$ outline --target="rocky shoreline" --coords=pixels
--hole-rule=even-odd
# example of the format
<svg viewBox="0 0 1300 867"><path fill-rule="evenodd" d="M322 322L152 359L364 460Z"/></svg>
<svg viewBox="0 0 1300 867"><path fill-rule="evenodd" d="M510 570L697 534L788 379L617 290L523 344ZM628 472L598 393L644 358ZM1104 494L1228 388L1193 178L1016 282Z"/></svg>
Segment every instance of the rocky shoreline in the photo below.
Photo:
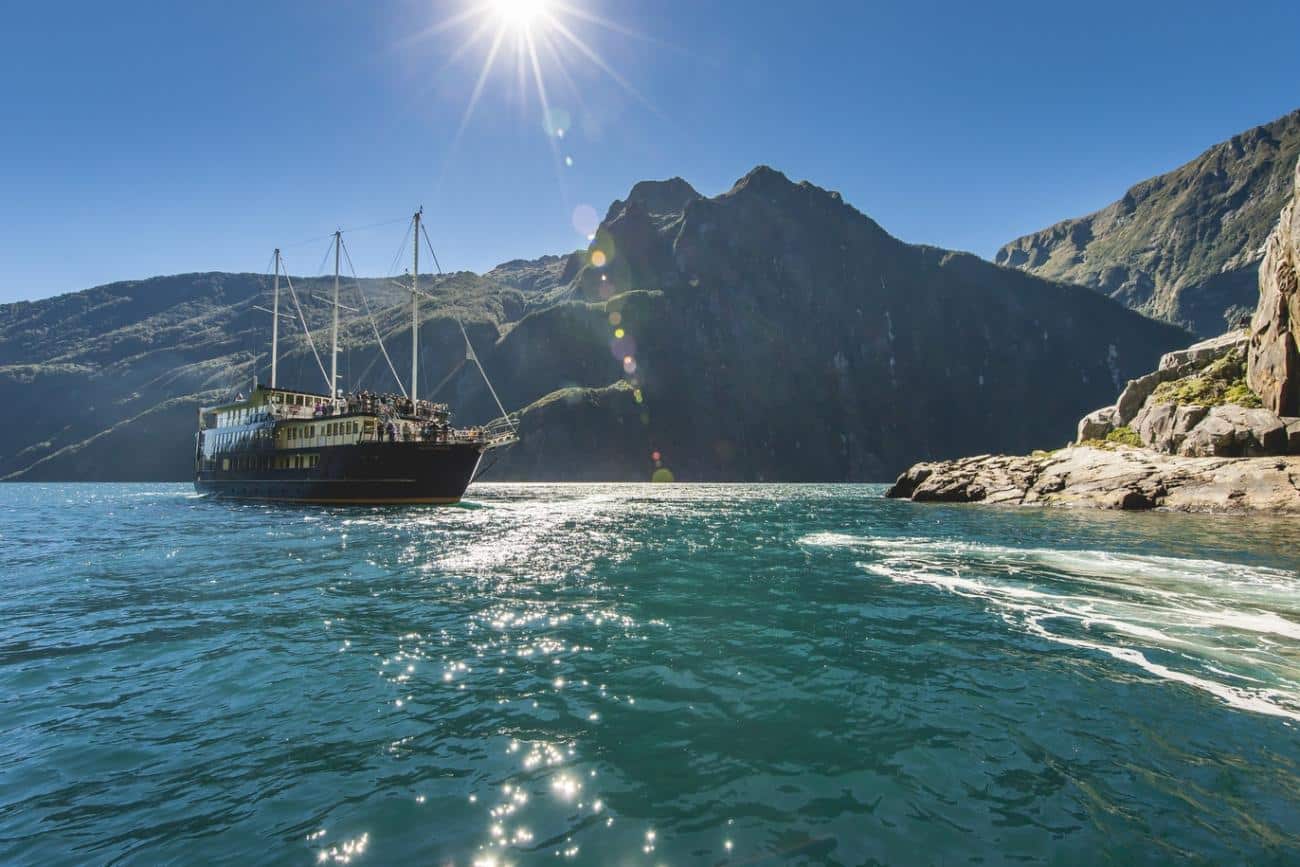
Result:
<svg viewBox="0 0 1300 867"><path fill-rule="evenodd" d="M885 496L910 499L919 502L975 503L1032 506L1056 506L1130 510L1163 509L1193 512L1234 512L1258 510L1300 515L1300 456L1245 458L1186 457L1121 445L1098 446L1076 445L1051 453L1040 452L1029 456L982 455L950 461L917 464L903 474Z"/></svg>

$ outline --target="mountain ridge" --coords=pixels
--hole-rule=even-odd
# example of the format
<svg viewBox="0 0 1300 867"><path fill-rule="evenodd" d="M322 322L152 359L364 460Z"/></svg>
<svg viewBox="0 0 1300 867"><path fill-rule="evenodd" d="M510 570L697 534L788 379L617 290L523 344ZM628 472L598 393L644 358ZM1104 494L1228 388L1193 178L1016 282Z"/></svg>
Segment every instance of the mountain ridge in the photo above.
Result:
<svg viewBox="0 0 1300 867"><path fill-rule="evenodd" d="M1086 216L1068 219L1005 244L995 255L994 262L1046 277L1087 285L1146 315L1189 327L1206 337L1223 331L1225 312L1232 308L1253 309L1257 295L1256 270L1279 210L1290 195L1291 171L1300 153L1300 113L1299 109L1215 144L1184 165L1131 186L1120 199Z"/></svg>
<svg viewBox="0 0 1300 867"><path fill-rule="evenodd" d="M1082 411L1113 398L1123 374L1147 369L1162 352L1190 341L1186 332L1145 319L1086 289L1044 280L942 248L905 244L833 192L760 165L719 196L703 197L682 179L641 183L612 205L587 248L571 254L505 262L481 276L464 272L427 278L438 303L424 305L421 327L421 381L439 383L463 422L482 422L498 414L473 365L466 365L456 318L461 318L507 409L523 409L523 443L501 456L495 472L507 478L630 480L666 471L683 480L884 480L915 458L951 455L975 442L1005 448L1065 441ZM0 308L0 398L35 423L0 431L0 476L15 478L188 478L196 405L265 371L265 317L250 308L269 291L264 277L217 274L111 284L68 296ZM397 389L363 318L341 329L341 370L348 388ZM409 370L409 315L398 292L382 280L362 280L378 299L376 320L397 371ZM303 336L282 333L281 384L311 387L317 365ZM931 425L941 406L967 426L960 432ZM323 309L303 309L317 336L326 323ZM323 278L294 278L301 297ZM80 311L72 327L60 330L60 314Z"/></svg>

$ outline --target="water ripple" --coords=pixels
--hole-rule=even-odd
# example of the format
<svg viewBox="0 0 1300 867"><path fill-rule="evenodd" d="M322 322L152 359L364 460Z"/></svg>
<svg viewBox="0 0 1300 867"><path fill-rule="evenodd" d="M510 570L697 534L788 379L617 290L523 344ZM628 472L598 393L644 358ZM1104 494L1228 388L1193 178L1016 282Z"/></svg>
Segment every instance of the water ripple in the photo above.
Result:
<svg viewBox="0 0 1300 867"><path fill-rule="evenodd" d="M303 509L209 503L179 485L11 485L0 488L0 696L0 861L7 863L166 862L341 863L900 863L959 860L1122 863L1183 859L1229 862L1296 860L1300 806L1300 601L1290 526L1278 522L925 507L881 500L879 487L772 485L701 486L477 485L465 509Z"/></svg>

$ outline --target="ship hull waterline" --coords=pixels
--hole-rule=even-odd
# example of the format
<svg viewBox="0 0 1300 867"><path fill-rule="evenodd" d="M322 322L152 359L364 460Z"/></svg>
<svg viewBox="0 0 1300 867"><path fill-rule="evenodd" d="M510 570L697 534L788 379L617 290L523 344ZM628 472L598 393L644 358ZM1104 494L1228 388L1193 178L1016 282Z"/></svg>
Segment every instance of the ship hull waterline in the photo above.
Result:
<svg viewBox="0 0 1300 867"><path fill-rule="evenodd" d="M367 443L308 449L320 458L316 467L297 469L212 469L196 473L195 488L199 494L216 499L323 505L425 505L458 503L473 479L484 450L479 444L462 443L443 444L415 443ZM292 452L276 451L276 455L292 457Z"/></svg>

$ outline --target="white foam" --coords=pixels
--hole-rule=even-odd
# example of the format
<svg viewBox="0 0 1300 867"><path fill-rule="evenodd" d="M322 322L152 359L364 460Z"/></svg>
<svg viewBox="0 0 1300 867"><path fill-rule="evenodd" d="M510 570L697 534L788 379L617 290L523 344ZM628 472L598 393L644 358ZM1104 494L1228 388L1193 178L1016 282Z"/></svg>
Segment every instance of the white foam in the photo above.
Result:
<svg viewBox="0 0 1300 867"><path fill-rule="evenodd" d="M983 603L1014 628L1058 644L1100 652L1163 680L1197 688L1236 708L1300 721L1300 577L1286 570L1213 560L1099 551L1012 547L941 539L907 538L885 539L830 532L807 535L799 541L806 547L850 550L873 556L857 564L868 572L902 584L926 585Z"/></svg>

